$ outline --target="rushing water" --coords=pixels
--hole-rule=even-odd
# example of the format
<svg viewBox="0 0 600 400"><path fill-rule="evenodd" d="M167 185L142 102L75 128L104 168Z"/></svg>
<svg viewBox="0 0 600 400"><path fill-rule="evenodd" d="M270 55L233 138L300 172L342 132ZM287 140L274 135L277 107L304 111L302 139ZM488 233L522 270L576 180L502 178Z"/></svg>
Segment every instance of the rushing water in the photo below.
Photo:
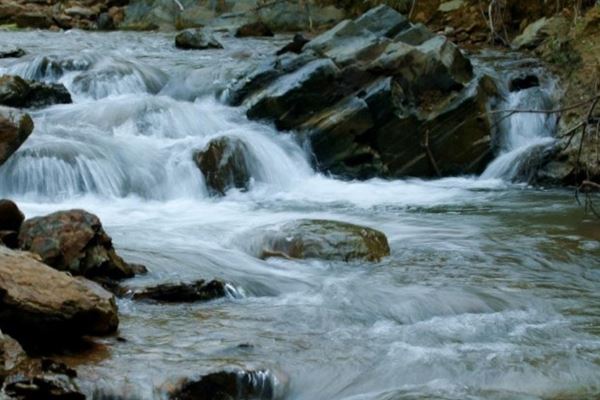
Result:
<svg viewBox="0 0 600 400"><path fill-rule="evenodd" d="M240 40L224 38L225 50L201 52L174 50L171 35L143 33L70 33L29 32L0 33L0 40L23 46L31 55L15 61L2 60L0 71L66 84L76 103L32 111L36 126L34 134L0 171L0 195L15 199L29 217L67 208L84 208L98 214L121 254L129 261L147 264L151 273L128 282L132 287L216 277L232 283L230 298L194 305L152 305L120 300L120 338L105 338L106 349L66 360L78 365L81 383L86 393L111 393L134 399L160 398L177 379L231 366L270 368L289 376L288 399L583 399L600 397L600 229L598 222L584 216L569 191L535 189L501 180L507 172L490 174L496 178L461 177L430 181L415 180L343 182L313 172L306 153L289 135L277 133L271 126L245 120L243 110L220 105L215 96L235 74L274 51L282 40ZM393 255L376 264L260 259L251 256L247 249L255 227L304 217L327 218L364 224L384 231L389 239ZM211 138L235 135L247 144L254 178L249 192L230 191L225 198L210 198L192 158L193 150L202 148ZM509 123L523 135L506 136L502 154L510 154L546 135L531 132L534 120L515 116ZM520 105L525 95L516 93L505 100L511 105Z"/></svg>

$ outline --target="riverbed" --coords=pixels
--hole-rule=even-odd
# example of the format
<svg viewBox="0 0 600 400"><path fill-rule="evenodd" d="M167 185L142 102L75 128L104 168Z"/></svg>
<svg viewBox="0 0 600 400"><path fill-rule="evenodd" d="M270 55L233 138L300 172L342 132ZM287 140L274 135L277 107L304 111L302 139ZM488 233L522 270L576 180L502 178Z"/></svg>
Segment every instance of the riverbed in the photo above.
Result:
<svg viewBox="0 0 600 400"><path fill-rule="evenodd" d="M107 347L86 357L64 358L77 367L83 391L98 398L109 393L132 399L162 398L176 380L230 367L267 368L288 377L287 399L582 399L600 396L600 223L576 202L573 190L535 187L498 178L486 179L474 176L437 179L343 181L314 171L309 149L289 134L277 132L270 124L248 121L242 108L227 107L220 99L232 78L276 51L289 37L262 40L221 37L225 50L184 51L173 48L173 34L124 32L96 33L0 32L0 41L24 47L29 56L16 60L0 60L0 72L66 84L75 103L31 111L37 128L15 156L0 168L0 196L14 199L29 217L80 207L98 215L120 254L128 261L145 264L150 272L127 282L132 289L158 283L218 278L232 284L227 299L192 305L157 305L118 300L121 322L118 336L100 340ZM259 227L301 218L332 219L366 225L386 233L392 254L378 263L269 259L256 259L253 234ZM230 190L225 197L210 197L191 154L219 136L236 137L246 143L253 159L251 187L248 191Z"/></svg>

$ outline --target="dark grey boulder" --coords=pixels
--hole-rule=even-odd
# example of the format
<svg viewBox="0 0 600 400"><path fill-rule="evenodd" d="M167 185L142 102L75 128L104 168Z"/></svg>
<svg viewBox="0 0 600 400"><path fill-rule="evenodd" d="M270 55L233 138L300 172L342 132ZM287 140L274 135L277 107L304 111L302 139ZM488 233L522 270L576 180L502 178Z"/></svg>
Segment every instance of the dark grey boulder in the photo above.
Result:
<svg viewBox="0 0 600 400"><path fill-rule="evenodd" d="M11 107L28 108L33 108L42 107L55 104L64 104L72 102L70 94L63 84L47 83L25 80L17 76L8 75L0 76L0 104Z"/></svg>

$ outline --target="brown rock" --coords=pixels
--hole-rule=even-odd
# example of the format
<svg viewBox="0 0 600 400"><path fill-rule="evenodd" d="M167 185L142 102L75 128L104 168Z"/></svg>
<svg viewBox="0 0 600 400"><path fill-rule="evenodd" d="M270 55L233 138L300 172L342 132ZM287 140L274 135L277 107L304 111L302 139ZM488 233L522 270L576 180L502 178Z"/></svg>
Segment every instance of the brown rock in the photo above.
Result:
<svg viewBox="0 0 600 400"><path fill-rule="evenodd" d="M240 38L245 37L270 37L274 36L274 35L270 28L264 23L260 21L256 21L258 22L249 23L242 26L238 28L234 36Z"/></svg>
<svg viewBox="0 0 600 400"><path fill-rule="evenodd" d="M204 150L196 152L194 156L194 160L204 176L207 188L212 195L224 195L227 190L232 188L247 189L251 178L246 159L247 150L246 146L240 139L224 137L212 140Z"/></svg>
<svg viewBox="0 0 600 400"><path fill-rule="evenodd" d="M29 136L33 130L33 122L30 116L15 109L0 106L0 165L7 161L10 156L18 149Z"/></svg>
<svg viewBox="0 0 600 400"><path fill-rule="evenodd" d="M25 221L20 232L19 239L22 249L39 254L44 262L54 268L62 271L66 271L74 275L82 275L90 278L103 277L114 279L122 279L134 276L134 271L116 253L112 245L112 240L103 229L100 221L97 216L82 210L71 210L58 212L42 217L33 218Z"/></svg>
<svg viewBox="0 0 600 400"><path fill-rule="evenodd" d="M310 220L306 219L289 222L275 229L269 228L260 239L262 243L260 258L278 257L302 259L319 259L335 261L346 261L358 260L377 261L390 254L390 248L385 234L377 230L371 228L338 221L322 220Z"/></svg>
<svg viewBox="0 0 600 400"><path fill-rule="evenodd" d="M65 273L55 270L36 260L28 253L15 251L0 247L0 329L21 341L48 342L87 335L102 335L114 332L118 326L117 308L114 297L95 283L81 278L74 278Z"/></svg>

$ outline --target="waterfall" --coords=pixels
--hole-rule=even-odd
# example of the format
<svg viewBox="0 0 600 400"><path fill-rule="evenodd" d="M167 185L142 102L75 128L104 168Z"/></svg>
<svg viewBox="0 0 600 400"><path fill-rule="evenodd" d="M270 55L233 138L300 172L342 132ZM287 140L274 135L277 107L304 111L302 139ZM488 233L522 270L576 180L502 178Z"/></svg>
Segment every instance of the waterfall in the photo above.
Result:
<svg viewBox="0 0 600 400"><path fill-rule="evenodd" d="M501 94L503 99L498 106L498 111L507 110L493 115L497 128L497 157L492 161L481 175L481 179L502 179L508 181L528 181L532 176L542 160L545 153L555 141L554 136L557 123L557 119L555 114L529 112L513 112L509 110L549 110L556 107L557 82L540 67L534 68L526 61L523 66L509 64L510 68L508 73L501 71L497 76Z"/></svg>
<svg viewBox="0 0 600 400"><path fill-rule="evenodd" d="M163 200L182 197L204 197L208 194L201 172L193 160L193 153L206 147L210 140L224 136L238 139L244 143L243 149L254 185L269 184L284 187L312 173L305 151L288 135L279 135L272 126L248 121L241 110L225 106L210 96L199 96L193 101L181 101L159 93L168 81L168 74L157 68L111 56L100 57L85 54L80 57L41 57L20 61L5 71L31 79L35 78L63 83L73 95L74 104L60 105L30 112L35 122L35 130L23 146L0 170L0 195L26 197L34 199L66 199L73 196L91 194L106 197L137 196L146 199Z"/></svg>

